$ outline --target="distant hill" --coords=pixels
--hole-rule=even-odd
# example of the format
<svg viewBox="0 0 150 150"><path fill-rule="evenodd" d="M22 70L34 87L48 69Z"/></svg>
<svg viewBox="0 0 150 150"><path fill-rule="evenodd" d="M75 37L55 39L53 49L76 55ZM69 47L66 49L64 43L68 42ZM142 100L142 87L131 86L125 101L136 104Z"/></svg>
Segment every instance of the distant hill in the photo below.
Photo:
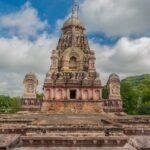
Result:
<svg viewBox="0 0 150 150"><path fill-rule="evenodd" d="M121 83L129 82L127 83L129 83L133 86L138 86L143 80L147 80L150 81L150 74L143 74L145 75L134 76L128 77L122 80Z"/></svg>

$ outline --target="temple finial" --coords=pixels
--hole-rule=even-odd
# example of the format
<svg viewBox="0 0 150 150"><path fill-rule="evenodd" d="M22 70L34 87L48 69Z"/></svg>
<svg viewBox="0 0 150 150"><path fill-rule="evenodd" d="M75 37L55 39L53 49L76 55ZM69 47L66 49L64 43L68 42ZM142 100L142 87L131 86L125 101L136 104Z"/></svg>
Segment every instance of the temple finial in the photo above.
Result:
<svg viewBox="0 0 150 150"><path fill-rule="evenodd" d="M72 17L78 17L79 5L78 1L76 0L74 0L74 2L72 10Z"/></svg>

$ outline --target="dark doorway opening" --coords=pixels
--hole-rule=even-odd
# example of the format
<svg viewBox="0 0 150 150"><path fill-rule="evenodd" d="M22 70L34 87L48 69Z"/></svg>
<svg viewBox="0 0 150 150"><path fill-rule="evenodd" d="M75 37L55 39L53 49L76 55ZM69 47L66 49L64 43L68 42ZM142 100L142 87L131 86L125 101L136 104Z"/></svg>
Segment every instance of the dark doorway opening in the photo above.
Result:
<svg viewBox="0 0 150 150"><path fill-rule="evenodd" d="M76 99L76 90L70 90L70 99Z"/></svg>

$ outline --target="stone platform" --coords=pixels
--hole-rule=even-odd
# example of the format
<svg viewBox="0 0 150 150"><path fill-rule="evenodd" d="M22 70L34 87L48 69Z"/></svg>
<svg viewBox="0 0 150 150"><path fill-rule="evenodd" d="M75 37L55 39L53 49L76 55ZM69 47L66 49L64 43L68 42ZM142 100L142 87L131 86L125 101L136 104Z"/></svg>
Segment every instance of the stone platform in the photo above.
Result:
<svg viewBox="0 0 150 150"><path fill-rule="evenodd" d="M112 149L132 150L126 147L128 141L130 140L129 146L133 148L137 146L135 141L141 141L141 143L150 137L150 116L130 116L123 114L113 114L109 113L97 114L80 114L76 115L66 114L55 114L33 113L22 112L17 114L0 114L0 135L4 137L5 136L16 135L20 135L18 138L18 143L12 141L12 148L20 150L26 149L26 150L42 149L40 150L47 149L58 149L67 150L67 146L71 150L80 150L89 149L94 150L98 149L103 150ZM133 137L139 137L140 139L137 138L133 141L129 139L134 139ZM5 143L5 147L9 147L9 143Z"/></svg>
<svg viewBox="0 0 150 150"><path fill-rule="evenodd" d="M5 150L6 148L6 150L11 148L12 147L13 147L18 144L20 139L20 135L14 134L8 134L10 135L6 134L8 135L4 134L0 134L0 150Z"/></svg>

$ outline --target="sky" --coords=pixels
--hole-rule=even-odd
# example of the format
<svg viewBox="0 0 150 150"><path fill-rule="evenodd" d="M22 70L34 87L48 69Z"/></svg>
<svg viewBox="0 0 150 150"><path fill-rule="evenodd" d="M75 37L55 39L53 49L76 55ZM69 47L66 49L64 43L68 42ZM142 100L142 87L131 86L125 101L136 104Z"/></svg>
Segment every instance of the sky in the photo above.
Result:
<svg viewBox="0 0 150 150"><path fill-rule="evenodd" d="M39 81L38 91L42 93L42 88L45 76L50 66L50 59L51 51L56 48L59 37L61 33L61 28L64 22L68 17L73 6L73 0L0 0L0 95L21 96L23 93L23 80L26 73L31 72L35 72ZM86 28L86 33L89 40L90 48L95 51L96 59L96 66L103 84L105 85L111 73L117 73L122 80L124 77L150 73L150 0L78 0L79 6L79 18Z"/></svg>

